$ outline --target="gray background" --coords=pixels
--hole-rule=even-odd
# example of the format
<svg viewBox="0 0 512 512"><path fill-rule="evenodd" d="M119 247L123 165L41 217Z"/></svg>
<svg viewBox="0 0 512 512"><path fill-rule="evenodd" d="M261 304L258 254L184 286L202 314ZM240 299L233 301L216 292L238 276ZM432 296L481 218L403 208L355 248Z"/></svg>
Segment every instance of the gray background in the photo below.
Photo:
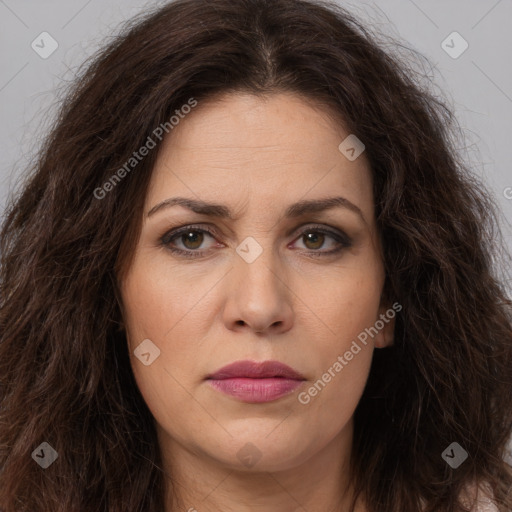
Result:
<svg viewBox="0 0 512 512"><path fill-rule="evenodd" d="M511 62L512 32L509 27L512 16L512 0L376 0L359 2L339 2L381 32L391 35L427 57L432 64L427 73L451 105L464 131L465 140L461 146L465 159L471 162L475 173L484 180L502 211L502 227L507 245L512 251L512 171L512 69ZM58 103L57 87L73 79L77 67L120 29L120 24L146 8L160 5L165 2L134 0L0 0L0 156L0 212L4 212L7 196L20 181L27 165L36 152L47 130ZM470 46L459 58L449 57L440 44L454 31L458 31ZM46 59L41 58L30 45L43 32L48 32L58 43L58 49Z"/></svg>

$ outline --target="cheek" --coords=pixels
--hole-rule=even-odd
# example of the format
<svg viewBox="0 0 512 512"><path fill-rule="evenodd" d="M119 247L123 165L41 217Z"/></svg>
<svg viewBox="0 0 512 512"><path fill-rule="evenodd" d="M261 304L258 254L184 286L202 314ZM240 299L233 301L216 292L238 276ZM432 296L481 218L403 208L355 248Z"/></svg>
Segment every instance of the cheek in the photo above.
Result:
<svg viewBox="0 0 512 512"><path fill-rule="evenodd" d="M138 274L135 268L129 280L125 282L123 297L125 315L126 333L132 367L141 391L150 397L161 389L168 389L180 383L187 384L190 379L190 368L194 368L194 359L197 355L190 343L190 339L199 339L196 333L197 323L190 323L186 312L190 313L189 298L170 284L170 278L154 279L150 273ZM136 354L151 354L141 360ZM141 348L147 346L148 350Z"/></svg>
<svg viewBox="0 0 512 512"><path fill-rule="evenodd" d="M196 277L202 286L190 286L190 279L179 276L179 272L161 268L141 258L135 260L130 271L125 280L120 283L125 317L126 332L131 366L138 387L148 407L158 423L170 426L168 430L173 430L176 420L176 411L186 412L186 417L199 417L201 413L200 408L191 407L190 392L203 375L197 372L199 347L202 342L202 331L203 327L201 313L209 305L207 300L199 301L205 294L204 280L210 279ZM151 364L145 365L134 353L144 340L149 340L158 348L158 357L150 358Z"/></svg>
<svg viewBox="0 0 512 512"><path fill-rule="evenodd" d="M331 321L334 333L330 333L328 337L317 338L318 343L316 353L311 359L317 359L320 363L310 383L297 397L298 404L305 414L301 415L305 422L304 428L316 437L316 443L322 444L329 441L349 423L361 398L368 378L373 352L373 343L370 337L362 342L358 337L364 330L375 322L375 309L378 303L365 297L357 298L343 303L341 309L337 307L337 315L333 314Z"/></svg>
<svg viewBox="0 0 512 512"><path fill-rule="evenodd" d="M215 346L205 342L216 306L214 294L207 292L214 287L219 276L205 275L180 275L179 271L165 271L150 265L135 264L130 275L124 283L123 294L127 339L135 375L141 379L140 387L151 394L153 388L170 390L173 397L180 400L184 388L189 390L194 388L204 377L205 368L201 361L215 360ZM134 355L134 350L147 338L158 347L159 356L151 366L145 368ZM171 398L165 397L168 403Z"/></svg>
<svg viewBox="0 0 512 512"><path fill-rule="evenodd" d="M303 408L304 413L300 415L304 423L302 427L304 435L308 431L313 442L319 446L323 446L348 427L363 393L368 376L372 354L372 347L361 347L361 352L355 355L353 359L345 364L339 362L337 367L335 358L328 367L299 397L299 407Z"/></svg>
<svg viewBox="0 0 512 512"><path fill-rule="evenodd" d="M302 296L309 298L307 302L311 309L310 318L316 317L322 321L328 339L324 342L334 350L341 350L367 328L373 325L378 319L382 288L382 273L378 265L371 267L350 267L344 268L322 280L318 286L312 286L308 280L303 283Z"/></svg>
<svg viewBox="0 0 512 512"><path fill-rule="evenodd" d="M313 381L298 398L299 403L308 411L307 418L310 429L320 433L327 438L335 433L349 421L355 410L365 387L371 364L373 352L373 341L365 330L373 326L379 317L380 296L382 283L381 268L377 265L367 267L352 267L339 272L337 279L324 280L322 288L317 288L310 304L319 304L313 310L312 321L318 323L313 317L321 318L323 326L322 331L327 334L315 338L316 358L320 362Z"/></svg>
<svg viewBox="0 0 512 512"><path fill-rule="evenodd" d="M183 323L187 324L188 329L193 328L187 320L194 315L197 305L204 293L203 279L199 276L181 276L179 270L159 263L160 258L151 259L140 257L135 260L130 272L121 285L125 319L129 343L132 349L145 338L150 338L162 348L176 338L176 333L183 329Z"/></svg>

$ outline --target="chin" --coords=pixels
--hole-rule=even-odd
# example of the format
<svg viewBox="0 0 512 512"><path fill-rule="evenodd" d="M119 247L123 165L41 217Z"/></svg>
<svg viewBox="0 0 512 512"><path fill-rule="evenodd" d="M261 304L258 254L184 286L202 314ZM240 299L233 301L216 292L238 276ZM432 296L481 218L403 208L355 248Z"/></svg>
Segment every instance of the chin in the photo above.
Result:
<svg viewBox="0 0 512 512"><path fill-rule="evenodd" d="M228 443L222 451L216 450L216 453L209 453L215 458L227 466L231 470L257 472L276 472L288 470L303 464L318 451L322 449L319 438L314 436L309 440L302 435L288 432L280 432L278 436L271 432L276 426L277 422L272 422L272 427L261 431L237 435L230 431L234 436L229 438Z"/></svg>

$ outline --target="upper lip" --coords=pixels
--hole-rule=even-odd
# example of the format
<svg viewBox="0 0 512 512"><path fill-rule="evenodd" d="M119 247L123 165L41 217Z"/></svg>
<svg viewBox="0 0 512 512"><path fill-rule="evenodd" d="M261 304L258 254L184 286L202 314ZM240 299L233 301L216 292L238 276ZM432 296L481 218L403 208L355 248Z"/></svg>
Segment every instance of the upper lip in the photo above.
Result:
<svg viewBox="0 0 512 512"><path fill-rule="evenodd" d="M305 377L289 366L278 361L267 361L261 362L246 360L236 362L226 365L206 378L218 380L233 378L269 378L278 377L299 380L305 380Z"/></svg>

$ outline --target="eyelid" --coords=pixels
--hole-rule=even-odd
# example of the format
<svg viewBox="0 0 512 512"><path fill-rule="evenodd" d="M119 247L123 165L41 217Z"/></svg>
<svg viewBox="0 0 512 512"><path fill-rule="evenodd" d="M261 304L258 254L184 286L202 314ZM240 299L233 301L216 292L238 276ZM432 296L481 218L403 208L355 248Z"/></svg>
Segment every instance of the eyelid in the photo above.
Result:
<svg viewBox="0 0 512 512"><path fill-rule="evenodd" d="M313 250L301 249L302 252L307 252L319 256L324 255L326 256L338 253L352 246L353 241L343 230L317 223L305 223L288 233L297 233L292 242L295 242L299 236L310 231L316 231L331 237L340 247L331 251ZM186 250L170 247L171 240L175 239L189 231L203 231L210 235L212 238L217 239L216 229L207 224L188 224L167 230L159 239L160 244L175 253L181 254L194 255L189 257L198 257L210 249L202 250Z"/></svg>
<svg viewBox="0 0 512 512"><path fill-rule="evenodd" d="M214 229L207 225L199 224L191 224L169 229L171 230L166 231L162 237L160 237L160 241L166 246L165 238L170 240L178 237L188 231L204 231L208 233L208 234L216 239L217 235ZM193 252L199 252L198 250Z"/></svg>

